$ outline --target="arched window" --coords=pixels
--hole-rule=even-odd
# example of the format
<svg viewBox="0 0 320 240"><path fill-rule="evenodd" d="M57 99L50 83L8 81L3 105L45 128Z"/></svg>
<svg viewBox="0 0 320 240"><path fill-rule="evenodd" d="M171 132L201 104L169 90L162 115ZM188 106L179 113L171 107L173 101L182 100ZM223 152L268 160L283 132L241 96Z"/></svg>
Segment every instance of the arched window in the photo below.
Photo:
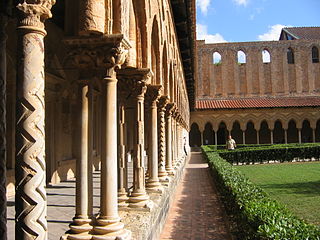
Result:
<svg viewBox="0 0 320 240"><path fill-rule="evenodd" d="M270 63L271 62L271 58L270 54L268 50L264 49L262 52L262 59L263 63Z"/></svg>
<svg viewBox="0 0 320 240"><path fill-rule="evenodd" d="M241 50L240 49L237 53L237 60L238 64L245 64L246 62L246 54Z"/></svg>
<svg viewBox="0 0 320 240"><path fill-rule="evenodd" d="M294 64L294 53L292 48L288 48L287 51L287 60L288 64Z"/></svg>
<svg viewBox="0 0 320 240"><path fill-rule="evenodd" d="M221 56L218 52L214 52L213 55L213 64L216 65L220 65L221 63L221 59L222 61Z"/></svg>
<svg viewBox="0 0 320 240"><path fill-rule="evenodd" d="M319 63L319 52L318 48L314 46L313 48L312 46L312 62L315 63Z"/></svg>

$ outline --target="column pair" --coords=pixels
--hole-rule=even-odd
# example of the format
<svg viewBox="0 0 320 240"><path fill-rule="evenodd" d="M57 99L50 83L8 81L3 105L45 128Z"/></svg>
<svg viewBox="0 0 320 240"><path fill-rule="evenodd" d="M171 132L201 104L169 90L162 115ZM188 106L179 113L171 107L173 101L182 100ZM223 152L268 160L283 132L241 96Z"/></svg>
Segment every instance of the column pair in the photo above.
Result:
<svg viewBox="0 0 320 240"><path fill-rule="evenodd" d="M165 121L166 119L166 164L165 168L169 176L174 176L175 172L173 166L173 150L175 149L175 145L174 143L172 133L173 135L173 129L172 114L175 108L175 105L172 103L168 103L166 106Z"/></svg>
<svg viewBox="0 0 320 240"><path fill-rule="evenodd" d="M118 74L120 80L119 83L119 88L126 89L129 94L127 97L127 101L131 101L132 105L134 105L135 110L134 119L134 140L133 163L133 189L129 197L128 202L128 206L134 208L152 208L153 204L148 195L146 191L145 180L144 152L145 151L144 140L144 115L145 95L147 91L147 83L149 82L152 75L150 69L141 69L130 68L126 69L120 70L119 69Z"/></svg>
<svg viewBox="0 0 320 240"><path fill-rule="evenodd" d="M69 47L69 58L72 63L86 73L91 73L93 78L102 73L103 73L101 84L101 147L101 183L100 210L98 216L90 222L90 213L79 220L84 224L80 224L74 220L79 218L77 212L73 222L70 226L70 232L64 237L68 239L79 239L112 240L120 238L127 239L131 239L131 232L125 229L118 212L117 157L117 109L117 75L115 70L119 68L125 60L128 51L129 45L122 35L108 35L106 36L94 36L68 39L64 41ZM77 187L77 199L85 204L86 202L80 192ZM86 178L86 171L80 173L79 179ZM80 188L86 188L82 191L87 191L87 187L82 187L86 180L82 180ZM81 149L86 144L82 141ZM83 90L82 97L85 101ZM80 208L77 201L77 209ZM81 127L84 128L84 122ZM79 225L82 232L79 231ZM88 219L87 223L84 219Z"/></svg>

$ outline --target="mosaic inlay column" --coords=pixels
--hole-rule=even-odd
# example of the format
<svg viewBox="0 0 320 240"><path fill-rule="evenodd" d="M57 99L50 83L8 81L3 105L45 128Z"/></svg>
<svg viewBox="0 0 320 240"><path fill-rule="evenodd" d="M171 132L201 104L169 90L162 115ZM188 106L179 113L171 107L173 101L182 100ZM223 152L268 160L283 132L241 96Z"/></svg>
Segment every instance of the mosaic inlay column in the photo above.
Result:
<svg viewBox="0 0 320 240"><path fill-rule="evenodd" d="M4 14L0 13L0 177L0 235L0 239L7 240L7 210L6 187L6 68L7 70L6 61L6 39L7 37L5 32L5 28L7 24L7 18Z"/></svg>
<svg viewBox="0 0 320 240"><path fill-rule="evenodd" d="M16 216L15 237L17 240L26 239L47 239L46 203L45 178L45 136L44 127L45 123L44 80L44 43L43 39L46 34L44 25L44 21L51 16L50 9L56 0L31 0L27 2L25 1L17 5L18 13L18 35L17 50L18 54L17 85L17 110L16 155L16 198L15 202Z"/></svg>
<svg viewBox="0 0 320 240"><path fill-rule="evenodd" d="M159 181L158 172L158 135L157 112L157 108L158 98L160 97L160 93L162 88L160 85L148 85L146 96L146 102L148 106L150 113L150 120L149 125L150 129L149 140L148 157L149 167L150 165L149 173L149 177L147 181L147 185L146 186L148 191L153 192L162 192L163 188Z"/></svg>

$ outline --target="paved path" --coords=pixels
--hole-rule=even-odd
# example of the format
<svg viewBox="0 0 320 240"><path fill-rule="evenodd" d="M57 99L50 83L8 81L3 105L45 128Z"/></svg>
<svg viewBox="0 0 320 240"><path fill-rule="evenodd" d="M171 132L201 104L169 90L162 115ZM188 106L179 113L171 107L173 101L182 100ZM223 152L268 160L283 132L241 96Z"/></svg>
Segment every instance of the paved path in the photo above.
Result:
<svg viewBox="0 0 320 240"><path fill-rule="evenodd" d="M227 230L224 210L218 197L216 188L213 183L213 181L208 168L208 164L205 163L200 152L193 152L189 161L186 166L184 175L180 183L177 188L173 203L169 211L169 214L163 231L160 237L161 240L230 240L231 237Z"/></svg>

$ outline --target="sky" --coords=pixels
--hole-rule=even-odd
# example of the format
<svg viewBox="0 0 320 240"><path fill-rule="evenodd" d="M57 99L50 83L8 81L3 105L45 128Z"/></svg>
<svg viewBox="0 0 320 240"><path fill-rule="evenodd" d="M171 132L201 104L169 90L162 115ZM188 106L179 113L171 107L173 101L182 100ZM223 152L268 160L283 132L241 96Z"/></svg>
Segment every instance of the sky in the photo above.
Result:
<svg viewBox="0 0 320 240"><path fill-rule="evenodd" d="M320 26L320 0L196 0L197 10L197 39L206 40L206 43L229 42L264 41L278 40L282 27Z"/></svg>

